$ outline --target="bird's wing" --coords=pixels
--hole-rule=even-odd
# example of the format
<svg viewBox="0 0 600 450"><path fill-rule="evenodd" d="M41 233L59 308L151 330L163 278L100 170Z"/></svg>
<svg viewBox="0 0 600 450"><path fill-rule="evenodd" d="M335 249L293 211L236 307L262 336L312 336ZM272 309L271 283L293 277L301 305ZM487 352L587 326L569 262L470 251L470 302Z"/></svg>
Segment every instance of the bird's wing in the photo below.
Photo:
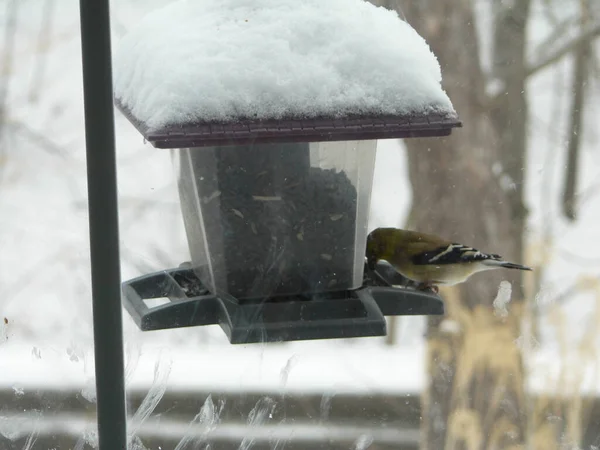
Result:
<svg viewBox="0 0 600 450"><path fill-rule="evenodd" d="M438 265L476 262L488 260L501 260L502 258L496 254L488 254L481 252L474 248L457 243L450 243L450 244L415 254L412 258L413 265L426 265L433 264Z"/></svg>

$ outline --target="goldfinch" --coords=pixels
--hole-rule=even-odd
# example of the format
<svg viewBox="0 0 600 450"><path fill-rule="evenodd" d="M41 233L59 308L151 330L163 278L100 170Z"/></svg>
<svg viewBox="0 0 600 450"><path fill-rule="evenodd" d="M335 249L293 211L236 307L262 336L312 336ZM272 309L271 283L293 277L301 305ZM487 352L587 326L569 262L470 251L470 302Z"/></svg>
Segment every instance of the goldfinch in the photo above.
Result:
<svg viewBox="0 0 600 450"><path fill-rule="evenodd" d="M505 261L498 254L488 254L471 247L445 240L437 236L394 228L379 228L372 231L367 238L366 257L369 270L374 270L377 261L382 260L386 261L398 272L406 278L416 283L419 289L426 290L432 290L437 293L439 285L452 285L464 282L473 274L482 271L500 268L504 268L531 271L529 267Z"/></svg>

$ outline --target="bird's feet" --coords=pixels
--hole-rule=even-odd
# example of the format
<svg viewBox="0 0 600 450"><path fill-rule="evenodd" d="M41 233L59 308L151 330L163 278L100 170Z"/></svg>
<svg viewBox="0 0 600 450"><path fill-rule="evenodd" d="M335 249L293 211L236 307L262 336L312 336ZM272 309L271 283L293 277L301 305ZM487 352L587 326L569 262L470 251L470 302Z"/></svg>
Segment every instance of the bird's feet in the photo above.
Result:
<svg viewBox="0 0 600 450"><path fill-rule="evenodd" d="M431 293L438 294L439 292L439 287L435 285L427 283L423 283L418 286L417 285L417 290L428 292L433 292Z"/></svg>

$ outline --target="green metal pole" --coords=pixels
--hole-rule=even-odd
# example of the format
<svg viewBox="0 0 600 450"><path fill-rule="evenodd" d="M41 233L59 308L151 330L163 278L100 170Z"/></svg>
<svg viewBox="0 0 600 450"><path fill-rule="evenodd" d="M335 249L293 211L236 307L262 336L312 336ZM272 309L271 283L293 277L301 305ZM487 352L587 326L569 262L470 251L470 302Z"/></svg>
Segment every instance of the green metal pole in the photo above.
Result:
<svg viewBox="0 0 600 450"><path fill-rule="evenodd" d="M122 316L116 167L111 52L109 6L109 0L80 0L80 11L87 161L87 168L93 309L96 384L97 392L97 418L100 450L125 450L127 445Z"/></svg>

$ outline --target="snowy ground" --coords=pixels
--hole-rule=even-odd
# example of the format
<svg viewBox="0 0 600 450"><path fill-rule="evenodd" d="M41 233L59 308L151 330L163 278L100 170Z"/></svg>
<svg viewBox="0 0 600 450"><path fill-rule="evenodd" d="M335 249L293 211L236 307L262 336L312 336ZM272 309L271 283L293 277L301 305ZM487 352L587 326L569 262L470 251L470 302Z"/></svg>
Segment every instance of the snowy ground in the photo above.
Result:
<svg viewBox="0 0 600 450"><path fill-rule="evenodd" d="M48 36L39 37L43 11L38 0L20 0L18 9L14 58L8 86L8 127L3 133L0 160L0 386L73 385L89 392L93 366L85 169L78 14L71 1L57 0L51 14L52 26ZM328 390L337 385L338 389L413 392L421 389L423 380L422 318L399 319L400 335L398 346L384 349L381 338L345 341L291 343L284 345L230 346L218 327L140 333L125 312L124 316L131 383L147 387L153 378L157 352L163 349L161 364L172 364L168 382L174 386L191 387L215 386L233 389L291 389ZM598 106L589 105L584 143L580 192L587 193L578 221L572 225L559 218L560 186L564 164L565 137L554 123L557 118L564 120L569 79L566 64L535 78L530 86L532 116L527 195L531 214L529 228L533 243L548 229L555 246L537 301L548 311L554 298L582 278L599 276L600 260L595 254L600 250L600 195L595 195L600 163L596 148ZM175 265L189 259L172 176L169 152L148 146L123 117L117 115L117 131L123 279ZM410 198L403 147L394 140L379 143L370 227L402 224ZM596 293L590 290L578 294L562 306L565 320L562 338L547 315L543 320L542 346L535 367L557 369L560 341L573 350L590 323L595 329L599 321ZM119 0L113 2L115 40L143 13L164 1ZM589 390L598 390L600 381L592 372L598 359L596 334L585 354L590 368ZM533 39L540 39L547 30L537 23ZM561 364L576 364L578 352ZM37 66L46 64L41 79ZM330 372L326 377L321 374L325 364ZM555 93L565 92L560 104ZM6 9L0 19L6 23Z"/></svg>
<svg viewBox="0 0 600 450"><path fill-rule="evenodd" d="M338 348L315 343L289 346L251 345L242 347L226 346L200 346L194 351L190 348L127 346L127 386L132 389L149 389L157 374L175 390L192 390L222 392L252 392L337 394L352 393L416 393L422 388L425 372L421 362L422 348L407 348L379 347L366 352L351 348ZM58 347L37 348L35 355L28 344L9 344L3 349L2 357L10 362L10 367L2 367L0 374L0 389L8 387L27 390L41 385L61 389L81 389L90 396L94 371L93 359L87 354L68 353ZM326 367L326 374L314 367Z"/></svg>

